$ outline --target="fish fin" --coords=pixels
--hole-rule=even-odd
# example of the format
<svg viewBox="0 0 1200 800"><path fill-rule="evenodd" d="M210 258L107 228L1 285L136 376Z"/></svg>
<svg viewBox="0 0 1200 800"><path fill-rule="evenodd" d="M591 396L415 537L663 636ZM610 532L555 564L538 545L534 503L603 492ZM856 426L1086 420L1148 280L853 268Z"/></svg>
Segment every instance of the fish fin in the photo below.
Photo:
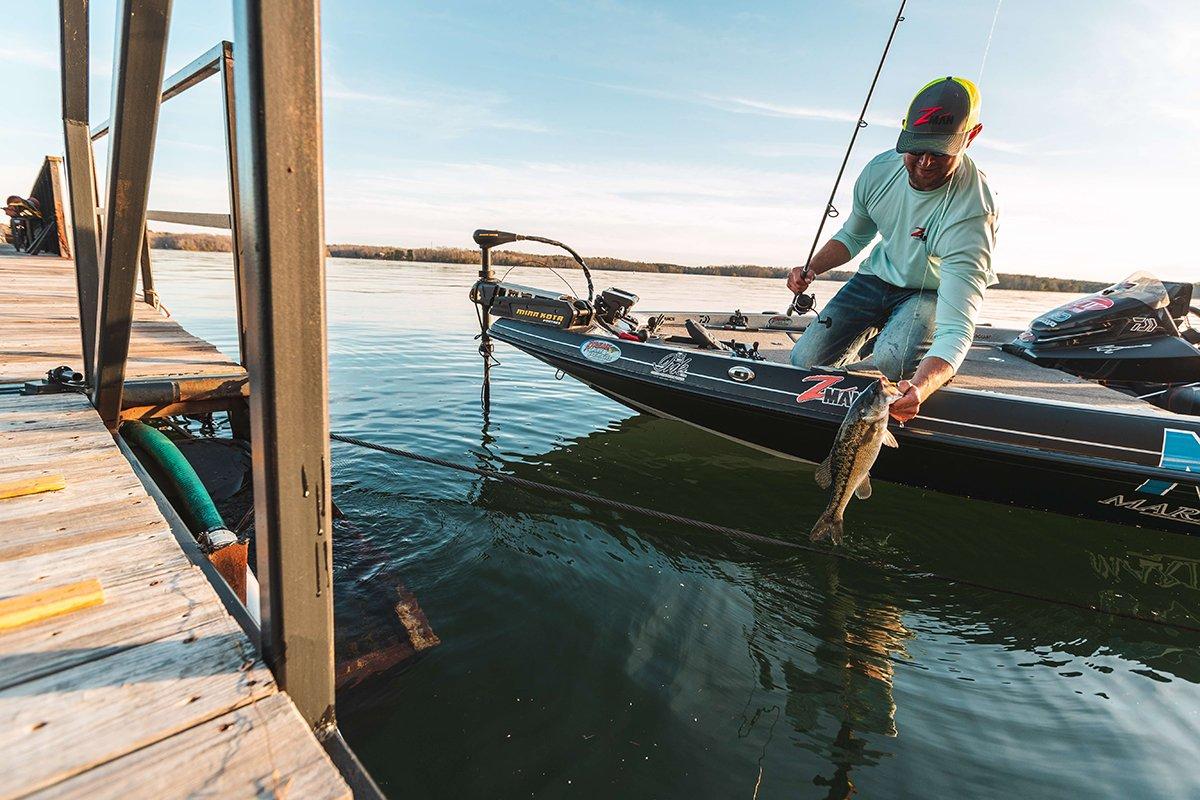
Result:
<svg viewBox="0 0 1200 800"><path fill-rule="evenodd" d="M810 540L815 542L829 539L835 544L840 544L842 540L843 526L842 516L827 512L822 514L815 524L810 534Z"/></svg>
<svg viewBox="0 0 1200 800"><path fill-rule="evenodd" d="M818 467L815 473L814 477L817 484L821 489L825 490L829 488L831 484L831 464L832 452Z"/></svg>
<svg viewBox="0 0 1200 800"><path fill-rule="evenodd" d="M857 498L862 499L868 499L872 493L872 487L870 481L869 475L865 475L856 489L854 493Z"/></svg>
<svg viewBox="0 0 1200 800"><path fill-rule="evenodd" d="M882 444L894 448L898 448L898 442L893 434L885 427L882 439Z"/></svg>

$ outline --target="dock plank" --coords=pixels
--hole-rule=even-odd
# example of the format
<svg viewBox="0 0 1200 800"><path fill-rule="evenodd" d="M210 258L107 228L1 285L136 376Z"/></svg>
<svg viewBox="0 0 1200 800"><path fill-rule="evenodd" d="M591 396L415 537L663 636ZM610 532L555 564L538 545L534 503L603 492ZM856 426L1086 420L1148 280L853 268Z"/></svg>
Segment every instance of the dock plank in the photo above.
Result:
<svg viewBox="0 0 1200 800"><path fill-rule="evenodd" d="M42 379L48 371L64 364L81 369L82 358L73 263L68 260L45 257L9 256L0 259L0 385ZM232 374L243 371L239 365L208 342L189 333L161 310L142 302L139 297L135 304L126 378Z"/></svg>
<svg viewBox="0 0 1200 800"><path fill-rule="evenodd" d="M41 789L276 692L275 681L238 627L226 618L213 620L201 627L89 662L69 672L53 674L0 691L0 750L12 763L27 765L21 770L0 770L0 796L16 796ZM239 672L227 669L230 660L244 664ZM128 675L139 675L137 683L129 683Z"/></svg>
<svg viewBox="0 0 1200 800"><path fill-rule="evenodd" d="M350 790L286 694L282 693L208 580L182 550L168 523L84 395L61 394L37 396L0 395L0 480L61 473L67 485L56 491L0 500L0 599L85 581L100 581L105 602L0 632L0 796L159 798L190 795L349 798Z"/></svg>
<svg viewBox="0 0 1200 800"><path fill-rule="evenodd" d="M302 798L309 800L344 800L352 794L293 706L282 694L275 694L151 746L136 751L35 794L34 798L74 798L123 800L130 797L126 788L130 776L137 776L139 797Z"/></svg>

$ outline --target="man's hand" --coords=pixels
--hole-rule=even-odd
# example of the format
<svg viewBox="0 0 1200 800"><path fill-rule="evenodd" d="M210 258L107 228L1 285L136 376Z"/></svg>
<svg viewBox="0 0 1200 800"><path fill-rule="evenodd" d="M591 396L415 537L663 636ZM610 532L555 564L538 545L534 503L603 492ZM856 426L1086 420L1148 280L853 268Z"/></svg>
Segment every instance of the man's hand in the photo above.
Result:
<svg viewBox="0 0 1200 800"><path fill-rule="evenodd" d="M906 423L918 415L921 402L924 398L920 388L915 384L907 380L901 380L897 385L897 389L902 392L902 396L898 398L890 405L889 414L900 423Z"/></svg>
<svg viewBox="0 0 1200 800"><path fill-rule="evenodd" d="M792 269L787 280L787 287L795 294L799 294L807 290L815 277L807 265L796 267Z"/></svg>
<svg viewBox="0 0 1200 800"><path fill-rule="evenodd" d="M951 364L936 356L929 356L922 360L912 380L900 380L896 388L903 394L891 404L889 411L892 417L903 424L916 417L920 410L921 403L946 383L954 374L954 369Z"/></svg>

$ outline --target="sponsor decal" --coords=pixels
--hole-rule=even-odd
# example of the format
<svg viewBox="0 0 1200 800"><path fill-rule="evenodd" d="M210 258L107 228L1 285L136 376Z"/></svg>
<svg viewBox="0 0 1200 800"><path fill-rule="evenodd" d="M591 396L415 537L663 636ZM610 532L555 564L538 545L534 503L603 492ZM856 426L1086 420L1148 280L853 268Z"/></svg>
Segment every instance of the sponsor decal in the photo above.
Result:
<svg viewBox="0 0 1200 800"><path fill-rule="evenodd" d="M1200 435L1193 431L1167 428L1163 432L1163 439L1159 467L1187 472L1200 472ZM1149 479L1139 486L1136 492L1165 497L1179 484L1171 482L1155 479ZM1200 487L1197 487L1197 495L1200 496Z"/></svg>
<svg viewBox="0 0 1200 800"><path fill-rule="evenodd" d="M1026 330L1017 336L1019 340L1025 342L1031 342L1035 340L1035 336L1031 330Z"/></svg>
<svg viewBox="0 0 1200 800"><path fill-rule="evenodd" d="M1101 504L1115 506L1143 515L1186 523L1200 526L1200 509L1181 505L1175 506L1165 502L1159 502L1140 497L1136 497L1128 500L1122 495L1117 495L1098 502Z"/></svg>
<svg viewBox="0 0 1200 800"><path fill-rule="evenodd" d="M924 241L927 239L925 227L915 227L910 233L910 237Z"/></svg>
<svg viewBox="0 0 1200 800"><path fill-rule="evenodd" d="M515 316L532 318L536 320L554 324L561 324L564 320L564 316L547 312L523 308L517 308L515 312Z"/></svg>
<svg viewBox="0 0 1200 800"><path fill-rule="evenodd" d="M829 405L838 406L849 408L853 403L859 392L858 387L837 388L831 387L826 389L822 397L822 402Z"/></svg>
<svg viewBox="0 0 1200 800"><path fill-rule="evenodd" d="M1091 347L1092 350L1106 355L1111 355L1121 350L1143 348L1152 346L1152 344L1147 343L1136 345L1115 345L1111 344Z"/></svg>
<svg viewBox="0 0 1200 800"><path fill-rule="evenodd" d="M796 397L796 403L805 403L818 400L824 404L845 407L850 407L860 390L856 387L834 388L842 381L845 376L817 375L812 375L802 379L806 383L814 384Z"/></svg>
<svg viewBox="0 0 1200 800"><path fill-rule="evenodd" d="M650 368L651 375L679 382L685 381L688 376L691 361L689 357L683 353L672 353L663 357Z"/></svg>
<svg viewBox="0 0 1200 800"><path fill-rule="evenodd" d="M785 315L776 315L769 318L767 325L769 327L791 327L792 318Z"/></svg>
<svg viewBox="0 0 1200 800"><path fill-rule="evenodd" d="M1064 322L1070 319L1072 315L1069 311L1062 310L1052 312L1045 317L1054 322Z"/></svg>
<svg viewBox="0 0 1200 800"><path fill-rule="evenodd" d="M940 125L950 124L953 120L953 114L938 114L937 112L942 111L943 106L934 106L920 109L920 116L911 124L915 127L927 124Z"/></svg>
<svg viewBox="0 0 1200 800"><path fill-rule="evenodd" d="M622 353L619 347L610 341L593 339L585 342L579 348L584 358L599 363L611 363L621 358Z"/></svg>
<svg viewBox="0 0 1200 800"><path fill-rule="evenodd" d="M1132 333L1146 333L1155 331L1158 327L1158 323L1156 319L1143 317L1133 317L1128 330Z"/></svg>
<svg viewBox="0 0 1200 800"><path fill-rule="evenodd" d="M1112 307L1114 304L1112 300L1106 297L1098 295L1094 295L1084 298L1066 307L1064 310L1073 313L1083 313L1083 312L1104 310Z"/></svg>

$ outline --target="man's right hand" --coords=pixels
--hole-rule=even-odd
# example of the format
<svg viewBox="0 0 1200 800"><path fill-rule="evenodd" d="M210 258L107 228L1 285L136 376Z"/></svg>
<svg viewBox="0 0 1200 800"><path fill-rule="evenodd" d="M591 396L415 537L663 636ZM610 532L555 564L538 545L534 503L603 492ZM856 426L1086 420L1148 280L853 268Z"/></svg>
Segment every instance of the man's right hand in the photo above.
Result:
<svg viewBox="0 0 1200 800"><path fill-rule="evenodd" d="M799 294L806 291L816 276L805 266L792 268L787 280L787 287L795 294Z"/></svg>

